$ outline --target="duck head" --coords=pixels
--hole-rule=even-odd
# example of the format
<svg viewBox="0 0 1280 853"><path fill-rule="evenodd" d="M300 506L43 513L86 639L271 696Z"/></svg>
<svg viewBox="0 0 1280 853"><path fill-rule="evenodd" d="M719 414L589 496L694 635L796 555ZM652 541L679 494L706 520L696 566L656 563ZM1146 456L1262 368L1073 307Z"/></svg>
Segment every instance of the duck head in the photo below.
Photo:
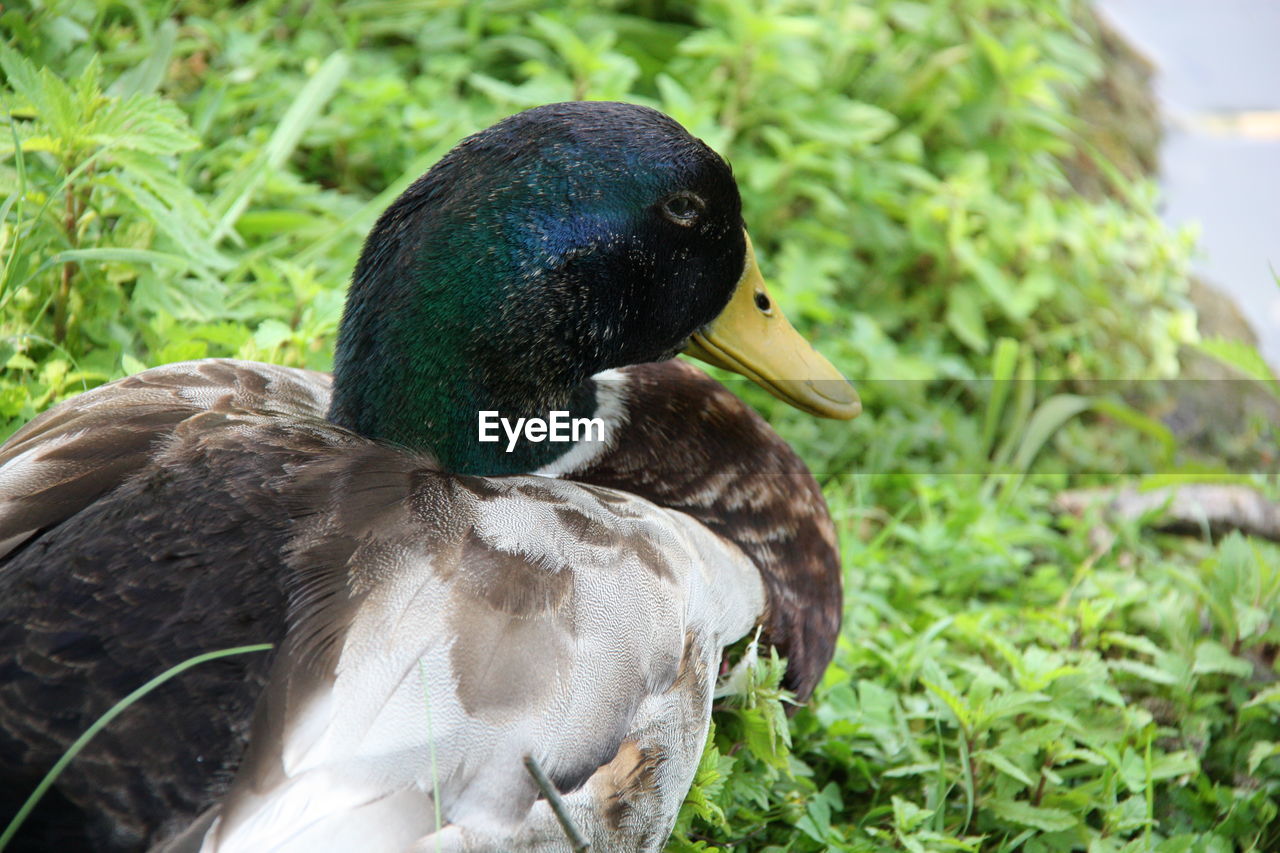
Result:
<svg viewBox="0 0 1280 853"><path fill-rule="evenodd" d="M836 370L791 328L764 288L744 226L738 189L726 161L670 118L650 108L621 103L575 102L543 106L516 115L464 140L394 202L371 231L353 275L336 349L331 420L364 436L434 453L444 467L464 474L501 475L535 470L568 452L573 444L523 441L509 452L507 442L478 441L478 412L492 411L512 422L558 410L588 418L597 410L595 374L610 368L668 359L682 350L753 379L781 398L817 415L849 419L859 412L858 398Z"/></svg>

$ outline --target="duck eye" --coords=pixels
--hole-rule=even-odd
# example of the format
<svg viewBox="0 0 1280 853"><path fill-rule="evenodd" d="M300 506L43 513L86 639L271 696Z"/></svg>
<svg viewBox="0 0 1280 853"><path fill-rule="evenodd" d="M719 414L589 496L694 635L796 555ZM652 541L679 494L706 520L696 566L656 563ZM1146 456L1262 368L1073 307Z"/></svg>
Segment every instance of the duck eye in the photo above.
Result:
<svg viewBox="0 0 1280 853"><path fill-rule="evenodd" d="M695 224L706 205L699 196L689 192L679 192L666 199L662 204L662 212L665 217L676 224L687 227Z"/></svg>
<svg viewBox="0 0 1280 853"><path fill-rule="evenodd" d="M762 313L771 314L771 302L767 294L761 291L757 291L754 295L754 299L756 306Z"/></svg>

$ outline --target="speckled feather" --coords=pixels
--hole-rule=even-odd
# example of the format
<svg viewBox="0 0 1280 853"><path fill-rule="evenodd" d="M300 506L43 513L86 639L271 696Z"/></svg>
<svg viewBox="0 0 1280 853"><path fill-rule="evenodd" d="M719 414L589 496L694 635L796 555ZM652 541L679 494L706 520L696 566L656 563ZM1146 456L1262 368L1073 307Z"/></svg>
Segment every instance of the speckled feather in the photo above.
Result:
<svg viewBox="0 0 1280 853"><path fill-rule="evenodd" d="M670 361L627 368L626 393L642 403L628 407L628 417L617 434L616 449L573 472L573 479L612 487L686 513L743 549L760 569L769 591L764 638L789 659L785 685L807 700L832 657L841 622L843 599L835 530L821 490L804 463L763 419L720 384L689 363Z"/></svg>
<svg viewBox="0 0 1280 853"><path fill-rule="evenodd" d="M332 601L296 597L290 635L272 677L241 775L223 804L204 850L400 850L417 841L426 849L495 849L547 830L530 811L539 793L520 762L533 753L556 785L584 812L583 828L606 850L657 849L639 841L630 827L644 827L661 844L689 783L705 736L711 681L685 679L692 689L673 689L683 669L711 669L724 645L748 631L764 604L759 575L741 551L688 518L622 493L605 496L571 482L518 476L482 485L404 464L393 450L320 474L331 492L321 511L299 521L291 558L297 576L337 575ZM601 820L608 792L586 782L617 756L623 743L659 757L646 771L654 790ZM360 509L373 523L357 532L340 518L349 488L360 489L369 477L377 481L375 500ZM350 554L344 563L315 563L316 552ZM336 632L343 640L317 654L315 644ZM433 825L437 802L443 825Z"/></svg>
<svg viewBox="0 0 1280 853"><path fill-rule="evenodd" d="M297 743L360 741L352 732L384 731L367 708L405 707L422 691L405 661L433 660L432 694L484 732L518 701L525 708L580 659L557 650L565 643L597 642L595 691L542 699L551 729L529 725L525 748L577 718L591 725L540 756L570 795L571 809L605 849L655 849L662 844L700 752L719 650L760 617L759 606L728 630L725 610L708 606L705 577L671 561L671 547L730 573L748 555L768 591L766 626L792 654L791 680L806 693L829 659L838 621L839 585L830 522L815 485L791 450L749 409L698 370L674 361L619 370L617 423L611 442L554 481L530 476L495 480L439 473L430 457L377 445L323 420L329 381L321 375L256 364L210 361L162 367L88 393L31 422L4 450L7 501L0 506L0 539L13 544L0 569L0 756L18 796L98 714L153 674L204 650L267 641L290 644L257 726L295 738L261 737L243 772L267 789L283 754L361 761ZM127 711L74 762L58 785L63 796L102 812L119 850L161 840L221 797L245 747L254 700L267 679L269 657L258 654L199 667ZM511 740L478 765L472 757L485 736L471 734L441 789L448 826L423 849L485 849L497 831L530 850L564 843L543 801L534 802ZM337 723L296 725L292 715L332 688L357 624L365 636L379 637L378 616L363 616L370 600L397 592L403 620L385 631L409 630L420 642L391 644L398 664L377 669L381 685L344 688L379 696L337 737ZM423 795L402 787L364 815L412 835L424 826L392 820L390 814L425 814ZM149 407L145 435L133 436L112 470L72 461L111 459L120 433L109 428L141 402ZM608 652L619 633L606 627L620 613L635 614L644 643ZM496 767L520 792L496 807L486 791ZM565 704L589 696L612 710L612 727ZM57 515L21 499L28 490L62 489ZM499 504L543 513L524 527ZM554 553L531 553L530 543L556 542ZM237 814L248 807L242 793L227 802ZM420 748L414 786L423 789Z"/></svg>

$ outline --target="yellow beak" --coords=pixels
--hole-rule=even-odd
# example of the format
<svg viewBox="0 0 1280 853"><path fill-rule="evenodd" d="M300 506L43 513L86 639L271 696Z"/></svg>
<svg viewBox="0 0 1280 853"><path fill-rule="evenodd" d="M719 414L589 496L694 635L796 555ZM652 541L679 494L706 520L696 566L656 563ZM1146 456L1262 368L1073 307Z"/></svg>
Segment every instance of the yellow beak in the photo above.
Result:
<svg viewBox="0 0 1280 853"><path fill-rule="evenodd" d="M855 390L833 365L815 350L791 325L767 293L750 239L747 235L745 269L726 308L718 317L692 336L684 352L708 363L737 373L752 380L775 396L801 410L817 416L845 420L855 418L861 411L861 403Z"/></svg>

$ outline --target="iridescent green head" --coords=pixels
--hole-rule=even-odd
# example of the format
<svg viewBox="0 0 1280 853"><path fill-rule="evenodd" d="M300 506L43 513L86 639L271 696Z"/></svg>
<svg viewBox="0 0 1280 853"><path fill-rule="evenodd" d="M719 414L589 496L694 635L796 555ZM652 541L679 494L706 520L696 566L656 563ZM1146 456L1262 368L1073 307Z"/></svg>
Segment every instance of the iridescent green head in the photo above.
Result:
<svg viewBox="0 0 1280 853"><path fill-rule="evenodd" d="M477 441L477 412L491 409L513 419L564 410L586 417L596 410L592 375L605 369L672 357L724 310L749 263L738 190L727 162L665 115L648 108L621 103L577 102L531 108L465 140L405 192L381 217L368 237L354 274L338 339L330 420L373 438L431 451L452 471L490 475L534 470L568 451L566 444L524 443L515 451Z"/></svg>

